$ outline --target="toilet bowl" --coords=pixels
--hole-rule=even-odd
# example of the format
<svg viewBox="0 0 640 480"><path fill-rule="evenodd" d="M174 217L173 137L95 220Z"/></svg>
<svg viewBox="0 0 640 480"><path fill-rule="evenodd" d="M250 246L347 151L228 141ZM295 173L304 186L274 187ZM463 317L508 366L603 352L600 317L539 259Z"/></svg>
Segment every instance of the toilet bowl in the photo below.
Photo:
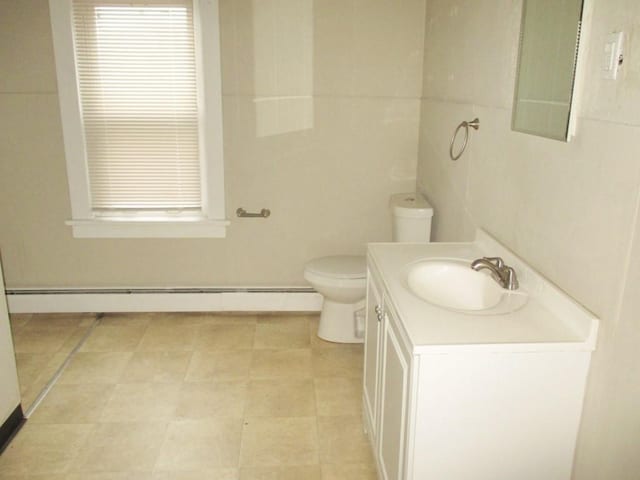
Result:
<svg viewBox="0 0 640 480"><path fill-rule="evenodd" d="M364 300L366 289L366 260L364 256L339 255L314 259L305 265L304 278L324 297L318 332L319 337L328 341L344 343L362 343L363 339L361 335L362 326L358 324L358 317L356 313L364 308Z"/></svg>
<svg viewBox="0 0 640 480"><path fill-rule="evenodd" d="M364 256L338 255L311 260L305 267L304 277L324 298L318 330L318 336L324 340L343 343L362 343L364 331L364 314L366 287L366 260ZM389 204L392 213L393 241L404 242L429 242L433 212L431 205L418 193L411 192L392 195Z"/></svg>

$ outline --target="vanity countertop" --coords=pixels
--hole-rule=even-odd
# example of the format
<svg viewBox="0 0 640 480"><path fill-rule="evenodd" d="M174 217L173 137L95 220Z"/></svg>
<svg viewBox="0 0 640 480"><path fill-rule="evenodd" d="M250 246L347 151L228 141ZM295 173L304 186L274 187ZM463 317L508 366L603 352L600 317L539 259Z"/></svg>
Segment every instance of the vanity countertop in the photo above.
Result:
<svg viewBox="0 0 640 480"><path fill-rule="evenodd" d="M597 336L598 320L595 316L531 268L522 260L482 230L478 230L475 241L470 243L384 243L368 244L368 259L372 274L386 289L385 307L390 308L397 317L404 330L403 335L414 353L444 353L453 349L532 352L537 351L557 351L594 350ZM522 289L529 294L529 301L521 308L513 312L495 315L482 315L452 311L431 304L415 296L408 288L406 278L408 265L417 261L433 258L456 258L471 261L484 256L501 256L506 263L515 269Z"/></svg>

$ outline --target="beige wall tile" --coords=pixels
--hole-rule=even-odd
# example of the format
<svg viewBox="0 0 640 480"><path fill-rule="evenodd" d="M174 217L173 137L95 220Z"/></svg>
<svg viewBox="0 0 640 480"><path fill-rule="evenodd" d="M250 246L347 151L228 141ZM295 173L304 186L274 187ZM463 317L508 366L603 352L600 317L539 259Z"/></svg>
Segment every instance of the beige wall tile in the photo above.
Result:
<svg viewBox="0 0 640 480"><path fill-rule="evenodd" d="M253 417L245 420L242 435L242 444L240 460L240 466L278 466L318 464L318 451L316 417L283 418L265 417Z"/></svg>
<svg viewBox="0 0 640 480"><path fill-rule="evenodd" d="M577 135L569 144L510 131L511 103L516 62L521 2L498 1L487 5L460 0L452 2L428 1L425 41L424 84L418 175L418 185L435 207L433 239L455 241L471 239L476 226L485 228L564 290L602 318L598 348L595 352L578 448L574 476L577 480L632 477L637 468L637 457L616 446L613 440L628 438L632 415L628 401L637 398L633 380L619 381L619 372L635 373L633 369L621 368L616 357L628 358L628 350L619 340L633 337L633 329L619 314L630 248L637 243L631 232L635 217L640 180L638 165L638 104L639 96L635 41L640 10L637 3L629 0L595 1L591 26L583 38L588 46L583 96L578 99ZM601 58L606 33L624 31L628 40L625 63L631 59L631 67L616 81L602 79ZM469 149L458 162L448 161L448 141L457 123L478 116L481 121L480 131L471 133ZM627 288L634 284L632 280L627 280Z"/></svg>
<svg viewBox="0 0 640 480"><path fill-rule="evenodd" d="M1 95L0 114L0 219L5 227L0 231L7 284L11 287L32 286L187 286L306 285L302 277L303 264L312 257L334 253L363 253L366 241L390 239L387 201L389 194L414 189L417 148L424 0L359 2L253 2L246 0L221 3L223 79L225 91L224 114L227 207L232 224L225 239L94 240L74 240L64 221L71 217L57 96L53 94L37 95L38 87L29 78L37 78L33 69L53 70L46 0L29 0L29 9L13 1L0 4L0 17L25 25L28 10L37 17L26 31L38 42L47 41L36 50L42 65L25 67L21 59L32 60L31 54L16 54L25 44L22 33L3 42L7 55L5 69L29 94ZM263 222L237 220L233 214L236 207L272 209L272 217ZM260 96L272 92L303 93L301 102ZM265 53L256 59L256 45L277 48L278 56ZM257 91L257 85L275 83L275 90ZM265 21L274 18L283 26L275 30ZM301 38L305 41L289 42L286 38Z"/></svg>

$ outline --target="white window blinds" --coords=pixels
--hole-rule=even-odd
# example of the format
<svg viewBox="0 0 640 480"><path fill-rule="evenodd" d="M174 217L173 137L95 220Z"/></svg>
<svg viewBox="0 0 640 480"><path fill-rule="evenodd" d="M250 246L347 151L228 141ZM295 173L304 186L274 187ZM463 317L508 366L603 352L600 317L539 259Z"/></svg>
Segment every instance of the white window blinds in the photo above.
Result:
<svg viewBox="0 0 640 480"><path fill-rule="evenodd" d="M91 204L93 211L147 210L201 210L201 166L199 151L198 105L192 1L125 1L73 0L73 19L76 62L86 149Z"/></svg>

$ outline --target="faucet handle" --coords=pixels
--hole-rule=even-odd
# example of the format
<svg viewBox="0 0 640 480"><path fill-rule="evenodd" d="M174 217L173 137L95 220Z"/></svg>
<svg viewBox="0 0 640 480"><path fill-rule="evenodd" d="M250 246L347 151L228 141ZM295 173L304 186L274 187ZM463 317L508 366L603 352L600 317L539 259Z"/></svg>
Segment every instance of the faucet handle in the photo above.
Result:
<svg viewBox="0 0 640 480"><path fill-rule="evenodd" d="M500 257L482 257L487 261L488 261L492 263L498 268L503 268L504 266L504 262L502 258Z"/></svg>
<svg viewBox="0 0 640 480"><path fill-rule="evenodd" d="M509 290L515 290L519 289L519 282L515 270L511 267L506 267L505 269L506 273L505 278L505 288Z"/></svg>

